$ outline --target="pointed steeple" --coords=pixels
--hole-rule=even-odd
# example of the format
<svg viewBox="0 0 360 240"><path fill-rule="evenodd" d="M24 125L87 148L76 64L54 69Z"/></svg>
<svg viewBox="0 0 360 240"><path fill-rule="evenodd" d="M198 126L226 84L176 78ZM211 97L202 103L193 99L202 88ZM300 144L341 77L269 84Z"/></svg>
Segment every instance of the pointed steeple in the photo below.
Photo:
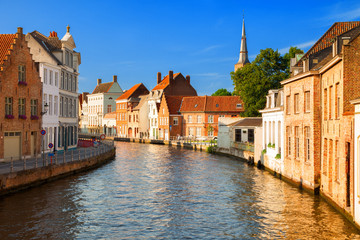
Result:
<svg viewBox="0 0 360 240"><path fill-rule="evenodd" d="M235 63L235 71L240 68L244 66L245 64L250 63L249 58L248 60L248 55L246 39L245 26L245 21L243 16L242 36L241 41L241 43L239 59L237 63L236 65Z"/></svg>

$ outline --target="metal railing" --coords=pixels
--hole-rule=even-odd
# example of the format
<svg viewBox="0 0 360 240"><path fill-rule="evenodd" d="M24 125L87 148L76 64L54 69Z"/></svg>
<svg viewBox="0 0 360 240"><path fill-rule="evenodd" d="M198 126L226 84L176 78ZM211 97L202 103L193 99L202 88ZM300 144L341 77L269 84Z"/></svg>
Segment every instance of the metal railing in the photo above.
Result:
<svg viewBox="0 0 360 240"><path fill-rule="evenodd" d="M9 173L30 169L40 168L46 166L52 165L56 165L68 163L79 161L92 157L98 156L105 153L112 151L114 148L114 141L110 140L103 140L99 145L95 147L70 149L66 151L60 151L48 153L38 154L34 157L29 158L24 156L16 159L12 157L3 159L0 163L0 174L4 174Z"/></svg>
<svg viewBox="0 0 360 240"><path fill-rule="evenodd" d="M232 147L235 148L245 151L255 152L254 151L254 145L253 143L245 142L233 142Z"/></svg>

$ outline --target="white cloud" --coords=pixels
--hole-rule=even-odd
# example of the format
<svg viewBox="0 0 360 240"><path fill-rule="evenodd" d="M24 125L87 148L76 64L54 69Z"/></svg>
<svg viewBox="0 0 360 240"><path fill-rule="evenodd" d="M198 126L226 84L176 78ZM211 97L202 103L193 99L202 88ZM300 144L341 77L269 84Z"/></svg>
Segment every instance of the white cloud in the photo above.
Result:
<svg viewBox="0 0 360 240"><path fill-rule="evenodd" d="M360 7L358 7L349 11L344 12L342 11L341 13L337 14L332 14L328 16L324 17L324 20L329 20L342 21L346 21L353 20L359 18L360 18Z"/></svg>
<svg viewBox="0 0 360 240"><path fill-rule="evenodd" d="M198 55L207 53L213 51L215 49L221 48L223 46L219 45L214 45L207 47L203 49L193 53L193 55Z"/></svg>
<svg viewBox="0 0 360 240"><path fill-rule="evenodd" d="M307 48L315 44L316 42L316 40L311 40L313 41L303 42L305 43L295 44L291 46L297 47L301 49ZM284 54L288 52L290 48L290 46L288 47L277 50L281 53L279 54Z"/></svg>

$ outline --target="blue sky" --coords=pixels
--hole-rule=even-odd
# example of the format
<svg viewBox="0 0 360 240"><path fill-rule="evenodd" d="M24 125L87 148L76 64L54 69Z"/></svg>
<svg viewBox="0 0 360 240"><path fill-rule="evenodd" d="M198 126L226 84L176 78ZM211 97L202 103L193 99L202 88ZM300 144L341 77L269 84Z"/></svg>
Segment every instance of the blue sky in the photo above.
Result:
<svg viewBox="0 0 360 240"><path fill-rule="evenodd" d="M246 34L250 61L254 59L261 49L270 48L277 49L284 54L290 46L298 46L306 51L335 21L353 21L360 20L360 1L257 1L223 0L141 1L61 1L44 3L43 1L0 1L1 11L0 33L14 33L19 26L23 27L25 33L37 30L46 35L51 31L56 31L60 37L64 36L68 23L77 46L76 51L81 52L82 62L80 67L79 90L91 92L95 88L97 78L102 78L103 82L112 81L112 75L118 75L118 81L123 89L128 89L141 81L150 91L156 84L156 74L160 71L164 77L170 70L191 76L191 82L200 95L210 95L221 87L232 91L233 87L230 75L238 58L240 46L242 17L245 11Z"/></svg>

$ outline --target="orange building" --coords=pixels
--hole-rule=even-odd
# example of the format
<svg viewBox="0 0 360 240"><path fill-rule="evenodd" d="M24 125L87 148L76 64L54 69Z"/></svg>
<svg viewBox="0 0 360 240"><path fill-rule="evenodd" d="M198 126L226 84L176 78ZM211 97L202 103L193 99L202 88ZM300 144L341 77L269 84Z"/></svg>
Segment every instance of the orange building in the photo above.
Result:
<svg viewBox="0 0 360 240"><path fill-rule="evenodd" d="M184 97L181 105L180 112L183 116L183 128L182 135L186 136L197 137L212 137L217 136L218 132L218 117L237 117L240 113L244 111L243 103L241 99L237 96L198 96L196 97Z"/></svg>
<svg viewBox="0 0 360 240"><path fill-rule="evenodd" d="M149 92L147 88L141 83L135 85L131 88L122 95L116 99L116 120L117 132L118 136L123 137L133 137L137 134L138 130L128 126L128 122L134 121L133 117L129 115L129 112L132 112L135 107L139 104L140 100L139 95L147 95Z"/></svg>
<svg viewBox="0 0 360 240"><path fill-rule="evenodd" d="M169 96L163 95L161 101L159 108L158 118L159 128L159 139L166 140L170 140L182 135L182 116L179 111L183 97L181 96Z"/></svg>

